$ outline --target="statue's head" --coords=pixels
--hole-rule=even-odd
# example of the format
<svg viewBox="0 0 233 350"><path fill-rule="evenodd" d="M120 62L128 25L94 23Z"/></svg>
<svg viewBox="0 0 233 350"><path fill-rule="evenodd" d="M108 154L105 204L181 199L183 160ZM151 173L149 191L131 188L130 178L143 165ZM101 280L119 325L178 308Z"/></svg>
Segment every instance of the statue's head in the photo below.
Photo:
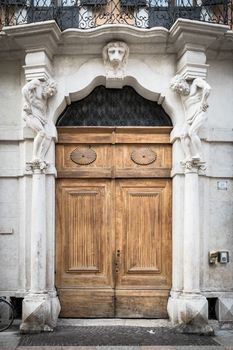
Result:
<svg viewBox="0 0 233 350"><path fill-rule="evenodd" d="M104 64L112 66L115 69L122 66L126 63L129 53L129 49L126 43L119 41L114 41L116 42L111 42L106 45L103 50L103 54Z"/></svg>
<svg viewBox="0 0 233 350"><path fill-rule="evenodd" d="M181 95L188 96L190 92L190 87L189 85L182 75L177 75L171 80L170 84L170 88L177 93Z"/></svg>
<svg viewBox="0 0 233 350"><path fill-rule="evenodd" d="M56 84L54 81L50 80L44 80L34 79L30 81L23 87L22 92L25 99L29 101L30 100L31 102L36 99L40 99L42 100L43 98L47 99L55 94L57 90L56 89Z"/></svg>
<svg viewBox="0 0 233 350"><path fill-rule="evenodd" d="M43 97L46 98L46 99L55 95L57 91L56 84L53 80L46 80L43 84Z"/></svg>

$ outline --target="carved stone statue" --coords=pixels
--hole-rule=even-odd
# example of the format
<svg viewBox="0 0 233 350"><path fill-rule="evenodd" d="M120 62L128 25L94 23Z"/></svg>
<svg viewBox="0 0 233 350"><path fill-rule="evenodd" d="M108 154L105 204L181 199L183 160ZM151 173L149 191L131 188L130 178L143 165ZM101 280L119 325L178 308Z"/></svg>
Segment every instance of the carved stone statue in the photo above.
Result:
<svg viewBox="0 0 233 350"><path fill-rule="evenodd" d="M200 129L203 125L207 118L205 113L208 107L207 100L211 91L211 88L208 83L201 78L195 78L190 85L181 75L176 75L172 80L170 84L171 89L180 95L184 107L185 113L185 120L182 131L180 136L181 142L185 156L183 163L195 161L196 162L201 162L202 152L201 141L198 135Z"/></svg>
<svg viewBox="0 0 233 350"><path fill-rule="evenodd" d="M116 42L111 42L106 45L103 50L103 57L104 63L106 70L106 77L108 78L123 79L125 75L125 66L126 66L129 54L129 49L126 43L119 41L114 41Z"/></svg>
<svg viewBox="0 0 233 350"><path fill-rule="evenodd" d="M36 132L36 135L34 139L33 150L33 157L32 162L43 162L46 154L49 148L52 138L56 136L56 129L52 121L48 121L47 114L47 100L51 97L56 94L56 85L54 81L42 81L38 79L34 79L29 82L23 87L22 92L24 100L23 111L23 118L29 128Z"/></svg>

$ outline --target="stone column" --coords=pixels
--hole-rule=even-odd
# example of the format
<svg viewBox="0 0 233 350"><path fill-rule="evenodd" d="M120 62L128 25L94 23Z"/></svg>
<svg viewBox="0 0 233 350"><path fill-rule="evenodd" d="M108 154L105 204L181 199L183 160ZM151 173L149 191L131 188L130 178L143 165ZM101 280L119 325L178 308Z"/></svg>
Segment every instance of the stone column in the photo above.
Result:
<svg viewBox="0 0 233 350"><path fill-rule="evenodd" d="M184 176L184 210L183 215L184 219L183 238L183 287L180 294L172 293L168 303L168 312L172 322L178 326L180 331L188 333L211 333L212 329L208 324L208 303L206 298L200 294L200 236L199 213L199 172L204 170L205 166L205 163L200 161L191 160L182 165L185 167Z"/></svg>
<svg viewBox="0 0 233 350"><path fill-rule="evenodd" d="M49 296L46 290L46 203L45 180L45 172L47 165L44 161L34 161L27 164L32 172L32 190L31 213L31 276L30 289L29 293L25 298L23 302L23 321L20 327L20 331L23 333L38 333L47 330L47 331L52 330L50 323L51 305Z"/></svg>
<svg viewBox="0 0 233 350"><path fill-rule="evenodd" d="M181 326L181 330L185 332L198 333L211 333L212 329L208 325L208 303L206 298L200 294L200 237L199 214L199 173L204 167L204 162L193 160L185 163L184 208L184 230L183 253L183 290L180 296L178 311L178 322Z"/></svg>
<svg viewBox="0 0 233 350"><path fill-rule="evenodd" d="M38 294L45 293L46 289L46 213L45 186L45 175L44 171L47 166L45 162L35 162L30 164L33 173L32 180L32 193L31 216L31 272L33 272L31 276L31 286L30 293L34 294Z"/></svg>
<svg viewBox="0 0 233 350"><path fill-rule="evenodd" d="M191 162L186 165L185 174L184 199L184 230L183 261L184 266L183 273L183 293L200 293L199 282L200 269L199 248L199 202L198 179L198 164L192 163Z"/></svg>

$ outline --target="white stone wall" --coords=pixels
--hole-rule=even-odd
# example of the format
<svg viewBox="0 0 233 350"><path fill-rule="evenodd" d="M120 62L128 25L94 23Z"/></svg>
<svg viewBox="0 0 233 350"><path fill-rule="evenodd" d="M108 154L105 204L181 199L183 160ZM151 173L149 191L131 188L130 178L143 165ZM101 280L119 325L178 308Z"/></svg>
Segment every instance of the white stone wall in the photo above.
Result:
<svg viewBox="0 0 233 350"><path fill-rule="evenodd" d="M18 137L21 120L21 94L20 90L21 68L21 62L17 61L2 60L0 66L0 294L8 295L14 295L17 291L19 287L19 219L20 215L19 198L19 181L18 176L20 172L20 150Z"/></svg>
<svg viewBox="0 0 233 350"><path fill-rule="evenodd" d="M203 269L201 275L201 287L206 296L220 296L223 291L230 293L229 295L233 293L233 197L233 183L232 179L233 173L233 119L232 117L233 105L232 93L233 89L233 69L232 60L223 58L216 60L209 60L208 77L208 81L212 88L211 94L209 99L208 120L202 134L205 139L203 142L205 156L207 163L206 177L201 177L200 185L201 201L201 232L202 238L201 253ZM230 262L226 264L209 265L208 260L208 251L228 250L230 254ZM227 190L218 189L217 181L227 181Z"/></svg>
<svg viewBox="0 0 233 350"><path fill-rule="evenodd" d="M209 104L210 106L208 112L209 116L207 124L209 128L221 129L218 131L223 131L225 129L232 132L233 124L232 112L233 110L233 101L232 97L233 85L233 68L232 59L222 59L216 60L211 60L211 59L207 61L209 65L208 72L208 81L212 88L211 94L209 98Z"/></svg>
<svg viewBox="0 0 233 350"><path fill-rule="evenodd" d="M11 291L16 291L18 288L18 259L19 231L19 199L18 182L17 178L0 178L0 191L1 195L0 206L0 225L1 229L0 240L0 255L1 259L0 270L0 294L2 290L10 292ZM7 150L7 146L3 147L3 149ZM9 156L10 156L10 152L7 152Z"/></svg>
<svg viewBox="0 0 233 350"><path fill-rule="evenodd" d="M0 127L13 127L21 125L21 93L20 89L21 83L22 65L23 63L18 60L14 60L10 61L8 59L4 60L1 60L0 71L0 94L1 104L0 123Z"/></svg>

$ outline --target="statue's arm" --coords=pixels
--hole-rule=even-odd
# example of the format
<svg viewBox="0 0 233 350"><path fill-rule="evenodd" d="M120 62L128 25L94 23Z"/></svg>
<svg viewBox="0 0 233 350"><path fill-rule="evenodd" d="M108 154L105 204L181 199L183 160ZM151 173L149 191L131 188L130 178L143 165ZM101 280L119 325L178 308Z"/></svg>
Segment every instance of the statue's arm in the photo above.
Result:
<svg viewBox="0 0 233 350"><path fill-rule="evenodd" d="M201 98L200 102L200 106L203 111L207 111L206 110L208 107L207 99L209 96L211 91L211 87L210 86L206 81L201 78L195 78L193 82L191 87L191 91L190 96L195 95L195 92L196 94L198 88L202 90Z"/></svg>

